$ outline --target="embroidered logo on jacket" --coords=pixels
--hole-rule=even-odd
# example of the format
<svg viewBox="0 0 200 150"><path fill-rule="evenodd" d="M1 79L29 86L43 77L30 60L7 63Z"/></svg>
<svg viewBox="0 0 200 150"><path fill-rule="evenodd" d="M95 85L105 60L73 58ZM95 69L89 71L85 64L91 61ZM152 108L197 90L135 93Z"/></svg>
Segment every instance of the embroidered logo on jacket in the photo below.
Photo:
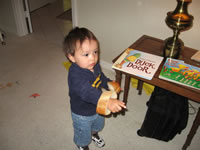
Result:
<svg viewBox="0 0 200 150"><path fill-rule="evenodd" d="M101 75L100 73L94 82L93 81L92 87L98 88L101 83L102 83L101 79Z"/></svg>

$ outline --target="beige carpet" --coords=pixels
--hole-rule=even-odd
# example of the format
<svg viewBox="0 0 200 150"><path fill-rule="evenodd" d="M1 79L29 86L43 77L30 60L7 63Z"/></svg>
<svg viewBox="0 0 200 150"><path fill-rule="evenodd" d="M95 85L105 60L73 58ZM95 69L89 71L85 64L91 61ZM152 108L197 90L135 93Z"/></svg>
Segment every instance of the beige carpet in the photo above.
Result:
<svg viewBox="0 0 200 150"><path fill-rule="evenodd" d="M67 72L61 63L66 60L62 52L62 49L56 45L42 40L36 40L33 36L29 35L24 37L16 37L8 34L6 41L6 46L0 46L0 84L2 85L0 89L0 150L76 150L72 140L73 136L73 133L68 94L67 81ZM141 96L137 95L137 91L133 88L131 88L127 108L128 106L128 111L125 116L121 116L106 118L106 125L104 129L100 134L104 139L107 145L101 150L146 150L150 149L155 150L180 150L185 140L194 118L194 114L189 116L189 122L187 128L183 131L181 135L177 135L171 142L164 142L153 139L143 137L139 137L136 133L141 126L146 112L146 102L150 96L144 94ZM200 135L198 130L188 150L199 150ZM106 70L104 70L106 75L113 79L114 79L114 72ZM90 148L92 150L99 150L91 143ZM30 96L36 92L40 95L35 98ZM197 108L199 105L195 103L191 103Z"/></svg>

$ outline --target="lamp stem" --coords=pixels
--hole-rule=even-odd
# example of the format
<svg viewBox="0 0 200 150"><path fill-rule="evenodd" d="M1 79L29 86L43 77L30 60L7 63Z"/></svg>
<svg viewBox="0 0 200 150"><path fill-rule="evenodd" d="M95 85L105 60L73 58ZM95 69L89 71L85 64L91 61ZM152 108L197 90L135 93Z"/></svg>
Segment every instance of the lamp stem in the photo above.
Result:
<svg viewBox="0 0 200 150"><path fill-rule="evenodd" d="M174 32L172 45L169 56L172 57L174 53L175 48L178 38L178 36L180 32L179 33L178 29L175 29Z"/></svg>

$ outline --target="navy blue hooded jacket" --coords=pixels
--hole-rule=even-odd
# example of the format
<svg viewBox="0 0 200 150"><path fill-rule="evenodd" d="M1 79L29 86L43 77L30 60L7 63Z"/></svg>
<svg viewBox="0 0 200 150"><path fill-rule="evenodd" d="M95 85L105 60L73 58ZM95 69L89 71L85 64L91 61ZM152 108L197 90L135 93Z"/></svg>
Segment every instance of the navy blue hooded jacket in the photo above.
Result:
<svg viewBox="0 0 200 150"><path fill-rule="evenodd" d="M111 80L105 76L101 70L100 65L96 64L94 68L94 72L89 71L91 70L80 68L77 64L73 63L72 64L69 70L68 79L69 92L71 108L71 111L76 114L86 116L90 116L96 114L96 109L97 103L102 93L101 87L102 88L108 89L107 82Z"/></svg>

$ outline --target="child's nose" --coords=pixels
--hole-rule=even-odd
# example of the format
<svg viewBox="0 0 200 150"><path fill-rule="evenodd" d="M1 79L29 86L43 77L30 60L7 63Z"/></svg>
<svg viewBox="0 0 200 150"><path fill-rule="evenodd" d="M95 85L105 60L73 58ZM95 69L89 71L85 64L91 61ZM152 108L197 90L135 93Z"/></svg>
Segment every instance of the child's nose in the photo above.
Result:
<svg viewBox="0 0 200 150"><path fill-rule="evenodd" d="M92 54L91 56L91 60L94 60L95 58L95 54Z"/></svg>

